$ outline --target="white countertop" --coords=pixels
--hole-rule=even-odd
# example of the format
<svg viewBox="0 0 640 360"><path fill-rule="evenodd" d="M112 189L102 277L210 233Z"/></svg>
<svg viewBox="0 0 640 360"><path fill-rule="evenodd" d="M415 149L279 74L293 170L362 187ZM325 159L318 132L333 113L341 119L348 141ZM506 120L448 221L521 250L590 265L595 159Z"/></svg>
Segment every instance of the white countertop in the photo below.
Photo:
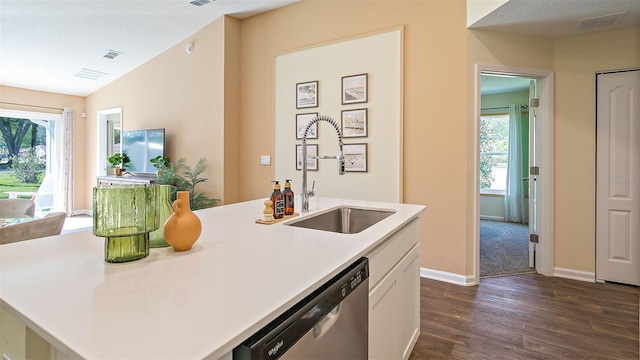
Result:
<svg viewBox="0 0 640 360"><path fill-rule="evenodd" d="M196 211L202 222L202 235L190 251L178 253L171 248L151 249L149 258L122 264L104 263L104 239L86 231L15 243L0 246L0 305L13 314L56 347L72 355L93 359L182 359L219 358L354 261L372 250L375 246L424 210L425 206L322 198L313 198L311 212L300 215L307 216L319 211L341 205L349 205L396 210L394 214L360 233L348 235L275 224L263 225L254 223L262 214L264 199Z"/></svg>

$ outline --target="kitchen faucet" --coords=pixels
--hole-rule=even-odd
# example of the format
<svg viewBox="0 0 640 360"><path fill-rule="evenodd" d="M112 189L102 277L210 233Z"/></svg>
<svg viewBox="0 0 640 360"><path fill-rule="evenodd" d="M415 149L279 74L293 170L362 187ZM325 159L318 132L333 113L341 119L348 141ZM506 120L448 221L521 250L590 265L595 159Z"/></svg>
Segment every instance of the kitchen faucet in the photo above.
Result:
<svg viewBox="0 0 640 360"><path fill-rule="evenodd" d="M315 185L315 180L313 183L311 191L308 191L307 186L307 159L337 159L338 163L338 175L344 175L345 171L345 162L343 152L343 135L337 122L329 116L317 116L308 123L304 131L302 142L302 184L301 199L302 207L301 211L304 212L309 211L309 198L315 195L314 189ZM331 124L337 132L338 137L339 155L335 156L307 156L307 146L306 142L309 128L320 121L325 121Z"/></svg>

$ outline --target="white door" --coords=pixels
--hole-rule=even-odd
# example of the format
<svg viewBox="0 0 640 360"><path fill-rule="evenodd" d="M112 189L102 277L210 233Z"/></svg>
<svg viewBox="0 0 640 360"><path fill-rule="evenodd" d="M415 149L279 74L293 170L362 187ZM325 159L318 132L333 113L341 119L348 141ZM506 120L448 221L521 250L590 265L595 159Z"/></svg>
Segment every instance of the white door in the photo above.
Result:
<svg viewBox="0 0 640 360"><path fill-rule="evenodd" d="M640 285L640 70L632 71L597 74L597 108L596 219L596 279L636 285Z"/></svg>
<svg viewBox="0 0 640 360"><path fill-rule="evenodd" d="M529 97L529 165L530 169L529 173L529 177L524 179L528 180L528 194L529 200L528 207L529 235L537 235L537 208L536 197L537 175L534 171L533 175L531 169L537 168L536 151L536 126L538 105L535 101L536 97L536 80L530 80ZM532 241L530 237L529 248L529 267L535 268L535 257L536 243Z"/></svg>

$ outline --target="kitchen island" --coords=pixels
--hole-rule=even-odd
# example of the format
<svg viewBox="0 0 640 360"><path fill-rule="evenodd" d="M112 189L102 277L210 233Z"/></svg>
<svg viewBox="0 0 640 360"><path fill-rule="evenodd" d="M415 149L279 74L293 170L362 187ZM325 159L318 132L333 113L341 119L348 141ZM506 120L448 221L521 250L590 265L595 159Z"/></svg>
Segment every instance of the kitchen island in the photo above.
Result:
<svg viewBox="0 0 640 360"><path fill-rule="evenodd" d="M326 209L343 205L393 210L394 214L358 234L344 234L300 228L279 223L271 225L256 224L264 207L262 199L197 211L202 223L202 235L189 252L175 252L171 247L150 250L150 257L129 263L111 264L103 262L104 239L85 231L0 246L0 305L59 351L71 357L94 359L148 359L155 358L192 359L228 357L233 348L359 258L380 251L381 245L423 212L425 206L314 197L311 211L300 216L309 216ZM372 261L372 278L376 269Z"/></svg>

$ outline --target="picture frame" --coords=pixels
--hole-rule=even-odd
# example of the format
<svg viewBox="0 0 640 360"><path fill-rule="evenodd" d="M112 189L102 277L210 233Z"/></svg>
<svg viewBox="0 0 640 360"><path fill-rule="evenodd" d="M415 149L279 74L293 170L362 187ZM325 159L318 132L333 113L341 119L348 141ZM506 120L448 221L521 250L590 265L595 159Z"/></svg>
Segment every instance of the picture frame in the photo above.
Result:
<svg viewBox="0 0 640 360"><path fill-rule="evenodd" d="M344 138L349 138L368 137L368 125L367 114L368 112L366 108L361 109L347 110L342 110L341 115L342 133Z"/></svg>
<svg viewBox="0 0 640 360"><path fill-rule="evenodd" d="M302 144L296 144L296 170L302 170ZM307 156L318 156L318 144L307 144ZM318 171L318 159L307 159L307 171Z"/></svg>
<svg viewBox="0 0 640 360"><path fill-rule="evenodd" d="M319 115L317 112L316 113L312 113L296 114L296 139L299 140L303 139L304 135L304 131L308 123ZM309 132L307 139L318 139L318 124L317 122L310 127Z"/></svg>
<svg viewBox="0 0 640 360"><path fill-rule="evenodd" d="M311 82L296 83L296 109L318 107L318 81L309 81Z"/></svg>
<svg viewBox="0 0 640 360"><path fill-rule="evenodd" d="M354 75L346 76L342 77L342 105L352 104L357 103L364 103L368 102L368 73Z"/></svg>
<svg viewBox="0 0 640 360"><path fill-rule="evenodd" d="M343 148L343 152L345 159L345 171L352 172L367 172L368 168L367 143L359 143L357 144L344 144Z"/></svg>

